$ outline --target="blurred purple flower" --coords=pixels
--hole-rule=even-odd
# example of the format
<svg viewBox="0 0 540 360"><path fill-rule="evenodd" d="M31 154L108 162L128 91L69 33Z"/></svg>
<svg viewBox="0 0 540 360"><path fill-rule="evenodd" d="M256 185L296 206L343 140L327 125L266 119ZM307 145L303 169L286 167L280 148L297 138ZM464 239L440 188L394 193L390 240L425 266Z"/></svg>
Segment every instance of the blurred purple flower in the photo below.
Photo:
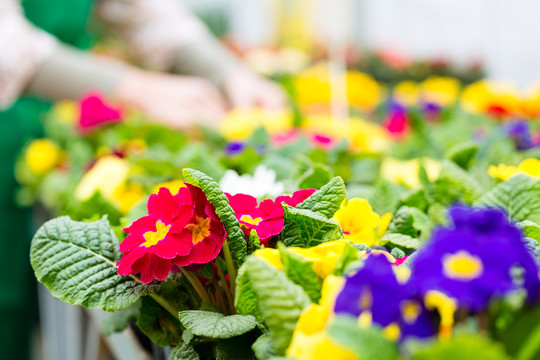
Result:
<svg viewBox="0 0 540 360"><path fill-rule="evenodd" d="M226 145L225 151L227 155L232 156L237 155L244 151L245 147L245 144L242 142L231 142Z"/></svg>
<svg viewBox="0 0 540 360"><path fill-rule="evenodd" d="M527 290L529 300L536 299L539 293L540 285L538 274L539 269L532 256L525 247L520 230L508 220L504 212L497 209L475 209L460 205L450 208L449 213L454 225L437 229L430 240L414 257L411 280L423 296L428 292L434 290L457 300L459 306L473 311L480 311L486 309L491 299L497 296L503 296L516 289L523 288ZM517 269L521 269L519 280L514 277Z"/></svg>
<svg viewBox="0 0 540 360"><path fill-rule="evenodd" d="M503 132L509 136L514 142L517 149L520 150L526 150L531 148L534 146L530 128L529 124L525 121L518 121L507 122L503 127Z"/></svg>

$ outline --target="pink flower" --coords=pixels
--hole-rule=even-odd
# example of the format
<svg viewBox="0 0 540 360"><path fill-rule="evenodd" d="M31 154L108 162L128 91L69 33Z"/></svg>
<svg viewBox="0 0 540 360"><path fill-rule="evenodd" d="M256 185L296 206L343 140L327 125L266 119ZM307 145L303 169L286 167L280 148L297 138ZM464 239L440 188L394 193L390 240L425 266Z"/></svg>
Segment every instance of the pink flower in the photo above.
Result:
<svg viewBox="0 0 540 360"><path fill-rule="evenodd" d="M284 222L284 212L282 202L294 207L302 202L314 193L316 189L297 190L292 196L278 196L275 200L269 199L263 200L258 204L256 198L252 196L243 194L238 194L234 195L226 194L238 220L245 234L249 235L252 229L256 230L262 245L267 246L271 238L279 233L283 230Z"/></svg>
<svg viewBox="0 0 540 360"><path fill-rule="evenodd" d="M154 279L161 281L166 278L174 265L183 266L208 263L217 257L226 238L226 234L224 226L215 212L215 208L207 199L205 194L199 188L186 184L186 187L181 187L177 195L172 196L168 188L162 187L157 194L150 195L147 206L149 214L137 220L124 230L129 234L120 245L120 251L124 253L117 265L119 275L141 274L141 282L149 283Z"/></svg>
<svg viewBox="0 0 540 360"><path fill-rule="evenodd" d="M385 120L383 124L384 127L392 137L396 140L401 140L409 134L410 130L410 122L408 116L404 110L393 110L388 116Z"/></svg>
<svg viewBox="0 0 540 360"><path fill-rule="evenodd" d="M79 130L84 133L88 132L99 127L104 124L122 121L122 114L121 110L113 107L105 102L102 96L98 94L89 94L80 101L80 107Z"/></svg>

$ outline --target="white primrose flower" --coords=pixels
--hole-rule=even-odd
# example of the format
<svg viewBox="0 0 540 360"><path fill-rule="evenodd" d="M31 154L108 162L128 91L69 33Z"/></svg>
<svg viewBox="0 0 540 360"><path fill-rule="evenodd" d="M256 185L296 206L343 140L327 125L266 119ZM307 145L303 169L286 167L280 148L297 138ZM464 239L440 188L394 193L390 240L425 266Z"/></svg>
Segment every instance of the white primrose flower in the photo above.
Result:
<svg viewBox="0 0 540 360"><path fill-rule="evenodd" d="M253 196L259 199L265 196L275 197L283 194L284 190L284 183L276 181L276 172L273 170L268 168L263 165L259 165L255 170L254 175L245 174L240 176L235 170L227 170L220 181L220 186L223 191L233 195L240 193Z"/></svg>

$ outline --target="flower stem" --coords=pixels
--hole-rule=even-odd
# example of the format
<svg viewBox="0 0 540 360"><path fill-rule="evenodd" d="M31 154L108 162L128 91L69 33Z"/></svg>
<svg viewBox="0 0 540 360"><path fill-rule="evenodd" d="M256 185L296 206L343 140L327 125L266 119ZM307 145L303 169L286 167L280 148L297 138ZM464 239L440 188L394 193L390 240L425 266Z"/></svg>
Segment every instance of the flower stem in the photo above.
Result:
<svg viewBox="0 0 540 360"><path fill-rule="evenodd" d="M186 277L193 287L203 302L207 302L205 303L211 304L211 302L207 292L206 291L204 287L196 277L182 267L180 267L182 274Z"/></svg>
<svg viewBox="0 0 540 360"><path fill-rule="evenodd" d="M166 300L162 297L158 295L155 293L150 293L149 296L153 299L166 310L177 319L179 319L179 311Z"/></svg>
<svg viewBox="0 0 540 360"><path fill-rule="evenodd" d="M217 302L219 305L220 309L225 315L229 315L227 307L225 301L223 297L223 293L220 286L219 285L217 280L213 277L211 279L213 285L216 290Z"/></svg>
<svg viewBox="0 0 540 360"><path fill-rule="evenodd" d="M223 245L223 252L225 259L226 266L229 277L229 280L231 287L232 296L234 297L235 293L236 283L236 271L234 265L234 264L230 250L227 241L225 241Z"/></svg>
<svg viewBox="0 0 540 360"><path fill-rule="evenodd" d="M234 300L232 295L220 264L216 264L216 268L219 276L222 283L222 286L226 295L228 301L231 314L235 314L237 312L236 311L234 307Z"/></svg>

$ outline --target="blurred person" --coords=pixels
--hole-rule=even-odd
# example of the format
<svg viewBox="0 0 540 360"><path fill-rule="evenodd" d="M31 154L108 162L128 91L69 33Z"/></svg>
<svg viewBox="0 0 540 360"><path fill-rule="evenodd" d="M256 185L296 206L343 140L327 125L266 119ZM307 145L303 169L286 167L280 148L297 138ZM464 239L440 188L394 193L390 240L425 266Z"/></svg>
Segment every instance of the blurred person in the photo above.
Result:
<svg viewBox="0 0 540 360"><path fill-rule="evenodd" d="M228 106L249 107L257 106L277 110L285 105L285 97L278 86L251 73L212 36L204 26L175 0L0 0L0 219L0 270L4 278L0 292L0 342L5 359L29 359L31 313L36 301L31 285L34 280L28 261L31 232L29 210L18 208L14 202L16 184L13 173L16 156L26 139L40 137L39 115L51 106L47 101L79 98L90 91L96 91L142 111L154 120L175 128L186 128L196 123L215 125ZM98 20L115 35L124 40L132 56L144 69L83 51L92 45L92 37L88 30L90 18Z"/></svg>

